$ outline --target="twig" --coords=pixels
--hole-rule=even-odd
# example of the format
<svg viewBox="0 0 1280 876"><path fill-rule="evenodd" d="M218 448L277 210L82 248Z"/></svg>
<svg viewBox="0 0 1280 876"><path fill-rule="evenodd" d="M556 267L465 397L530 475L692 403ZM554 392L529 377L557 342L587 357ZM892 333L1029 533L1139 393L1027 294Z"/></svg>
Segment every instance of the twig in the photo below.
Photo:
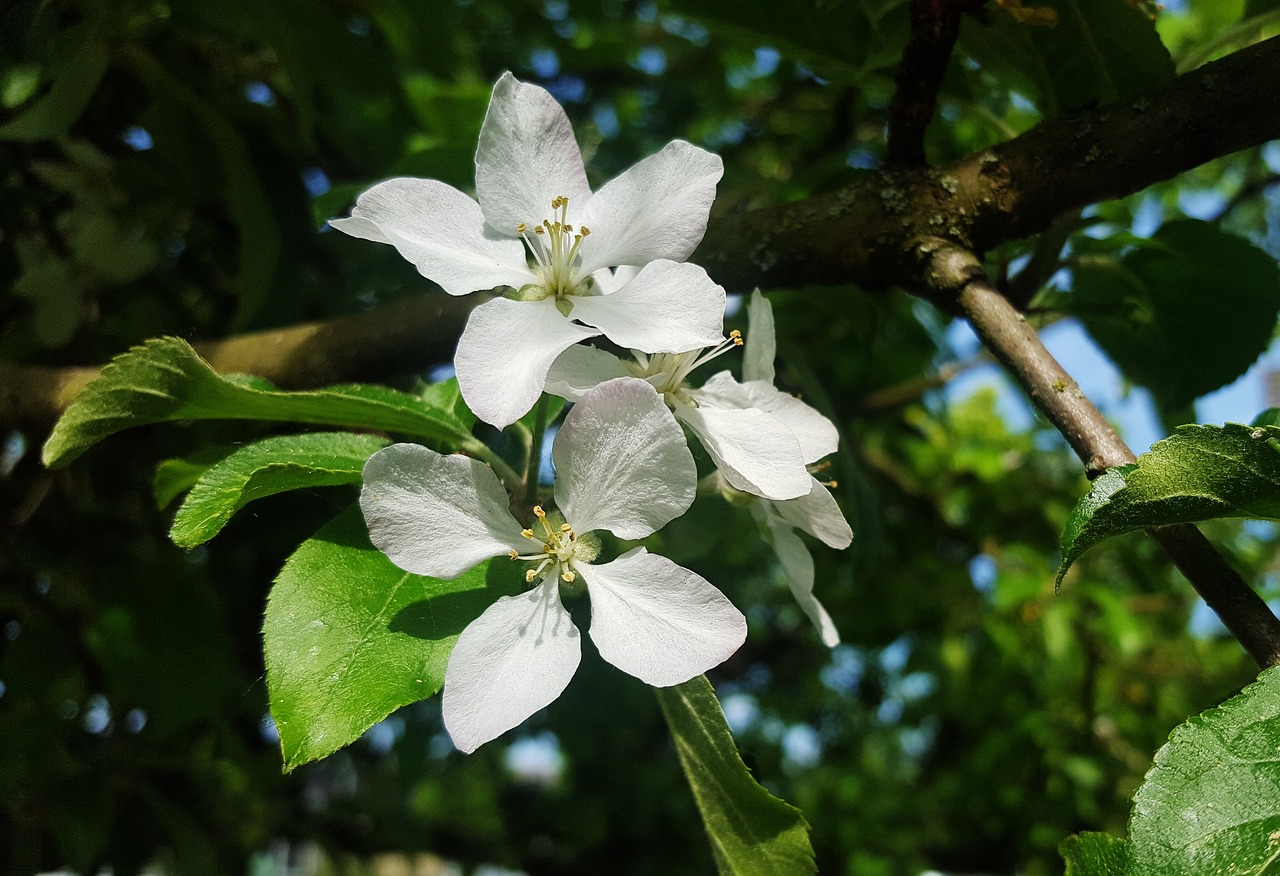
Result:
<svg viewBox="0 0 1280 876"><path fill-rule="evenodd" d="M965 10L982 6L982 0L913 0L910 11L911 35L903 53L895 78L896 91L891 105L888 129L886 165L892 167L921 167L925 165L924 134L935 113L938 92L959 33L961 15Z"/></svg>
<svg viewBox="0 0 1280 876"><path fill-rule="evenodd" d="M1055 360L1023 317L990 283L975 255L958 247L942 245L924 253L928 275L938 292L953 294L959 311L964 314L989 350L1005 365L1081 458L1091 478L1110 467L1133 462L1136 457L1066 371ZM1184 524L1150 528L1148 532L1259 665L1265 667L1280 664L1280 622L1257 593L1233 570L1194 526Z"/></svg>

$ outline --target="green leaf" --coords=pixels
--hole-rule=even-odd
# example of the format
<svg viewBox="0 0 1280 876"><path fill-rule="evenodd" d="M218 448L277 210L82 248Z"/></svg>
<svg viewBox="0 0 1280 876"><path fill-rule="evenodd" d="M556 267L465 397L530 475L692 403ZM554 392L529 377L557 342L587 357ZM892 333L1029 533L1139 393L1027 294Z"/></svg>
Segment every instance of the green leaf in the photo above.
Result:
<svg viewBox="0 0 1280 876"><path fill-rule="evenodd" d="M1239 876L1280 873L1280 808L1276 804L1280 775L1280 668L1263 671L1258 680L1221 706L1202 713L1174 730L1168 743L1156 754L1155 763L1136 794L1129 829L1131 850L1128 874L1194 875L1227 872Z"/></svg>
<svg viewBox="0 0 1280 876"><path fill-rule="evenodd" d="M719 872L724 875L775 874L782 876L817 872L808 835L808 826L799 810L770 794L756 782L741 759L712 686L703 675L684 683L655 691L674 740L679 758L702 816Z"/></svg>
<svg viewBox="0 0 1280 876"><path fill-rule="evenodd" d="M450 582L404 573L370 544L360 509L353 506L301 545L284 566L270 594L263 630L269 700L279 734L286 771L323 757L348 744L399 707L432 696L441 689L448 658L460 632L499 596L519 590L510 563L484 563Z"/></svg>
<svg viewBox="0 0 1280 876"><path fill-rule="evenodd" d="M1124 876L1128 863L1129 844L1126 840L1103 833L1089 832L1066 838L1059 848L1066 864L1066 876Z"/></svg>
<svg viewBox="0 0 1280 876"><path fill-rule="evenodd" d="M251 419L334 425L356 429L385 430L457 446L472 441L469 428L449 413L431 408L416 397L376 386L346 385L311 391L289 392L273 389L267 381L229 378L216 373L186 342L175 338L154 339L117 357L76 397L56 425L43 450L44 464L52 469L65 466L98 441L123 429L152 423L196 419Z"/></svg>
<svg viewBox="0 0 1280 876"><path fill-rule="evenodd" d="M1064 528L1059 582L1071 564L1098 542L1119 534L1158 525L1195 522L1213 518L1239 517L1280 519L1280 427L1230 424L1223 426L1183 425L1170 438L1158 442L1133 465L1112 469L1097 479L1089 493L1077 504Z"/></svg>
<svg viewBox="0 0 1280 876"><path fill-rule="evenodd" d="M1061 846L1068 876L1197 876L1213 872L1253 876L1280 872L1280 809L1275 802L1280 780L1280 667L1264 670L1257 681L1219 707L1200 713L1173 731L1135 795L1127 840L1091 832L1066 840Z"/></svg>
<svg viewBox="0 0 1280 876"><path fill-rule="evenodd" d="M1163 409L1177 408L1238 378L1268 347L1280 308L1280 271L1274 259L1245 240L1223 232L1208 222L1184 220L1166 224L1152 238L1160 246L1137 249L1108 264L1093 260L1074 269L1072 305L1093 338L1129 378L1149 388Z"/></svg>
<svg viewBox="0 0 1280 876"><path fill-rule="evenodd" d="M238 449L233 446L218 446L203 449L185 457L165 459L158 464L153 480L153 490L157 509L164 509L180 495L191 489L200 478L209 468Z"/></svg>
<svg viewBox="0 0 1280 876"><path fill-rule="evenodd" d="M202 473L179 509L170 532L172 540L180 547L190 548L212 539L239 510L252 501L289 490L358 483L365 462L371 454L389 444L389 440L375 436L341 432L278 436L264 439L239 449Z"/></svg>
<svg viewBox="0 0 1280 876"><path fill-rule="evenodd" d="M66 31L62 36L54 61L55 67L50 88L11 120L0 126L0 140L31 142L54 139L64 136L85 110L106 70L109 58L106 46L94 36L86 23Z"/></svg>
<svg viewBox="0 0 1280 876"><path fill-rule="evenodd" d="M989 70L1008 80L1034 88L1039 93L1037 102L1045 115L1057 115L1093 102L1105 104L1140 96L1175 77L1174 64L1155 29L1154 22L1132 4L1110 0L1026 0L1025 9L1048 8L1058 13L1056 26L1032 26L1019 23L1011 15L994 12L987 24L967 15L962 24L960 47Z"/></svg>

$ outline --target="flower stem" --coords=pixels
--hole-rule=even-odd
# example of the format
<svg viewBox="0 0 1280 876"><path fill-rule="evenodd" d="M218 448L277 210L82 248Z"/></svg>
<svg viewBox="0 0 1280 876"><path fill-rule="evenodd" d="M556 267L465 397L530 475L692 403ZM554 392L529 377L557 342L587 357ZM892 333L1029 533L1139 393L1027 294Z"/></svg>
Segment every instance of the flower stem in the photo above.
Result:
<svg viewBox="0 0 1280 876"><path fill-rule="evenodd" d="M492 468L509 491L521 491L524 486L524 481L511 465L504 460L492 449L478 439L473 438L460 447L463 452L486 463Z"/></svg>
<svg viewBox="0 0 1280 876"><path fill-rule="evenodd" d="M544 393L538 400L535 411L535 422L532 430L524 483L525 496L536 499L539 482L543 440L545 436L547 424L547 397Z"/></svg>

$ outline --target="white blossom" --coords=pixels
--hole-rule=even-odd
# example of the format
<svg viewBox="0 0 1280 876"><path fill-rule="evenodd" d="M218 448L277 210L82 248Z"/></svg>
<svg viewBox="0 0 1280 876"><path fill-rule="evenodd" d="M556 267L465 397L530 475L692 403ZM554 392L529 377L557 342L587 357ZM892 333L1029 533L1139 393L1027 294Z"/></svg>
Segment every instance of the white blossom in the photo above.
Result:
<svg viewBox="0 0 1280 876"><path fill-rule="evenodd" d="M447 665L443 695L444 722L456 746L467 753L515 726L560 695L581 659L579 633L561 600L562 592L585 588L591 603L590 635L603 658L654 687L679 684L722 662L740 646L746 635L745 619L722 593L698 575L640 546L607 563L596 563L602 545L593 530L606 530L623 539L643 539L686 511L695 496L697 472L683 436L651 385L634 377L605 382L584 395L564 421L553 446L558 509L550 514L536 507L534 525L523 529L507 509L507 494L490 468L461 455L444 456L420 445L398 444L376 452L365 465L361 505L373 543L403 570L441 578L454 578L483 560L503 554L529 564L524 578L534 587L521 595L501 597L461 633Z"/></svg>
<svg viewBox="0 0 1280 876"><path fill-rule="evenodd" d="M335 220L330 225L355 237L391 244L423 274L452 295L505 287L508 295L475 308L460 339L454 365L465 402L482 419L502 429L529 410L540 394L547 370L558 354L579 341L602 334L621 345L654 353L715 344L722 336L723 291L699 267L684 262L701 240L723 166L718 156L678 139L592 193L568 117L547 91L505 74L496 82L480 135L476 156L476 200L437 180L398 178L379 183L360 196L350 218ZM630 280L605 294L595 279L619 265L639 266Z"/></svg>
<svg viewBox="0 0 1280 876"><path fill-rule="evenodd" d="M749 303L742 383L726 371L718 372L698 388L687 383L691 371L743 343L736 332L717 348L672 354L648 355L634 351L630 363L589 345L572 348L558 358L549 372L545 390L574 401L601 381L628 374L644 378L660 392L675 417L694 432L717 465L723 493L752 496L752 514L777 555L793 594L829 646L840 640L829 615L813 595L814 571L811 554L795 530L802 530L838 550L850 545L853 533L829 490L808 469L838 448L838 433L831 421L810 406L773 386L776 341L771 307L757 290Z"/></svg>

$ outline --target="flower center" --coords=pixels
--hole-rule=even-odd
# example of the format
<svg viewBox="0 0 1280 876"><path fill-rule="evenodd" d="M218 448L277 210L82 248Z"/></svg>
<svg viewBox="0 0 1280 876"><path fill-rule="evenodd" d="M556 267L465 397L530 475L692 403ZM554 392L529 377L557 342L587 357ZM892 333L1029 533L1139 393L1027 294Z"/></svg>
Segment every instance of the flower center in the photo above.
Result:
<svg viewBox="0 0 1280 876"><path fill-rule="evenodd" d="M741 332L733 329L726 339L714 347L678 353L659 353L650 355L632 349L632 354L637 364L637 376L649 381L662 396L669 407L674 407L678 404L696 405L690 394L690 389L685 382L688 375L695 369L729 351L744 344Z"/></svg>
<svg viewBox="0 0 1280 876"><path fill-rule="evenodd" d="M528 299L555 298L562 301L566 296L590 294L593 282L590 276L578 277L578 271L581 266L581 259L578 253L583 240L591 233L585 225L576 229L568 222L567 209L569 198L559 195L551 201L552 217L533 227L531 235L527 223L521 223L516 231L526 244L535 263L533 269L540 279L539 283L529 285L520 290L521 296Z"/></svg>
<svg viewBox="0 0 1280 876"><path fill-rule="evenodd" d="M571 567L575 563L589 563L598 556L600 548L599 540L589 532L579 536L568 523L557 517L551 520L541 506L535 506L533 510L543 530L544 535L536 535L533 529L524 529L521 535L537 542L542 546L542 552L525 555L511 549L508 554L513 559L537 562L537 566L526 570L525 579L528 584L545 575L556 575L566 583L575 582L577 576Z"/></svg>

